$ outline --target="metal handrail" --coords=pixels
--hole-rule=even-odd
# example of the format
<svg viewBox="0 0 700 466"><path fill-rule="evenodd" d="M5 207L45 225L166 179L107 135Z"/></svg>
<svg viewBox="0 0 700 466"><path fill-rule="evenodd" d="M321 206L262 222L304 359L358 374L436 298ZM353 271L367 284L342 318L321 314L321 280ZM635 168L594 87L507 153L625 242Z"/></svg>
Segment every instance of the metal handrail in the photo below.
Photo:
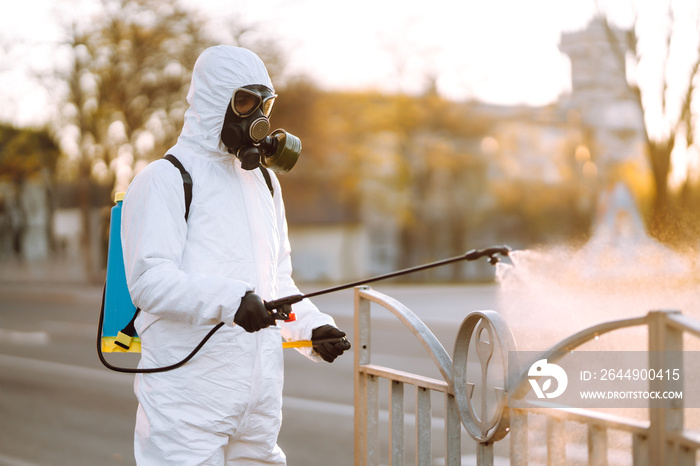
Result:
<svg viewBox="0 0 700 466"><path fill-rule="evenodd" d="M422 320L403 304L391 297L368 287L359 287L358 292L361 297L378 304L388 310L398 318L414 335L423 346L432 359L450 388L452 388L452 360L443 346Z"/></svg>
<svg viewBox="0 0 700 466"><path fill-rule="evenodd" d="M645 435L649 426L649 421L640 421L610 414L585 409L575 408L538 408L531 407L527 408L510 408L514 411L525 413L538 414L559 419L576 422L581 424L598 425L610 429L628 432L634 434Z"/></svg>
<svg viewBox="0 0 700 466"><path fill-rule="evenodd" d="M538 359L546 359L550 362L555 362L562 358L565 354L598 337L610 332L621 329L644 325L648 325L650 319L648 315L644 317L615 320L595 325L571 335L536 357L530 364L524 364L523 367L528 367ZM508 389L513 393L516 399L523 390L529 390L529 384L527 381L527 372L524 372L517 378L515 383Z"/></svg>
<svg viewBox="0 0 700 466"><path fill-rule="evenodd" d="M670 327L680 330L689 332L700 339L700 322L692 319L679 313L677 314L668 314L667 321Z"/></svg>
<svg viewBox="0 0 700 466"><path fill-rule="evenodd" d="M399 382L434 391L449 393L449 386L447 382L432 378L393 369L382 366L371 364L361 366L359 370L363 373Z"/></svg>

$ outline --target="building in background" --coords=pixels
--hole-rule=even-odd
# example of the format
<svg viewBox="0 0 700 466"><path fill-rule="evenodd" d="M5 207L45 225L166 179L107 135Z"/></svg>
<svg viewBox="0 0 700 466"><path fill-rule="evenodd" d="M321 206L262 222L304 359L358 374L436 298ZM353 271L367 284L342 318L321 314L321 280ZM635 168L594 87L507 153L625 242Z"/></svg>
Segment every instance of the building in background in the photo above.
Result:
<svg viewBox="0 0 700 466"><path fill-rule="evenodd" d="M522 224L522 215L537 215L526 210L522 198L513 199L517 212L500 212L499 218L488 217L504 191L529 195L534 189L541 190L543 196L559 196L562 187L570 188L570 198L554 199L565 210L575 210L588 221L579 223L590 229L600 198L617 178L622 165L642 172L647 170L643 116L611 43L625 52L624 31L614 30L609 37L602 20L594 18L584 30L562 34L560 50L569 56L572 69L571 93L563 96L555 103L542 107L493 105L475 102L461 104L472 120L482 121L482 131L458 137L443 134L438 128L411 135L408 146L420 148L422 158L428 158L435 147L448 154L470 154L473 158L457 180L452 179L456 171L450 164L423 171L423 177L416 176L410 188L396 186L396 172L407 168L391 161L393 156L411 157L404 147L406 135L378 133L369 139L367 150L378 153L372 160L383 161L369 166L364 174L358 201L359 219L335 215L327 218L308 216L298 217L293 209L289 218L296 273L304 280L325 277L341 280L374 275L446 257L456 252L506 242L515 247L528 246L527 242L544 242L557 239L556 231L545 222L540 230L532 232ZM434 270L428 278L439 280L487 280L493 277L493 269L486 264L465 263L455 270ZM347 208L331 195L333 186L309 186L305 188L319 196L318 203L308 203L322 212L346 212ZM401 229L404 222L414 232L424 228L426 232L407 247L401 247L407 233ZM325 256L319 253L320 237L336 238ZM406 202L421 203L411 214L417 219L405 221ZM287 202L295 205L303 203L294 192L286 194ZM337 267L341 257L353 256L347 267ZM513 190L518 185L523 186L520 192ZM317 237L310 242L312 230Z"/></svg>

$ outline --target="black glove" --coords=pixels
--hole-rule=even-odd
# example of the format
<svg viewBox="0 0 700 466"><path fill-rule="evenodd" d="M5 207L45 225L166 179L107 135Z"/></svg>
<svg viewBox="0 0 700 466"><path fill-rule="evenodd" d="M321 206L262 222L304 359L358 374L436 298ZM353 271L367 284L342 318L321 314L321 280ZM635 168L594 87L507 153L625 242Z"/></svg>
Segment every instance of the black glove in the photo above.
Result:
<svg viewBox="0 0 700 466"><path fill-rule="evenodd" d="M345 351L351 348L350 342L345 338L346 333L331 325L323 325L312 330L312 339L313 349L326 361L331 363Z"/></svg>
<svg viewBox="0 0 700 466"><path fill-rule="evenodd" d="M241 300L241 303L234 317L234 323L244 328L247 332L251 333L275 324L275 319L267 310L262 299L256 294L252 292L247 292Z"/></svg>

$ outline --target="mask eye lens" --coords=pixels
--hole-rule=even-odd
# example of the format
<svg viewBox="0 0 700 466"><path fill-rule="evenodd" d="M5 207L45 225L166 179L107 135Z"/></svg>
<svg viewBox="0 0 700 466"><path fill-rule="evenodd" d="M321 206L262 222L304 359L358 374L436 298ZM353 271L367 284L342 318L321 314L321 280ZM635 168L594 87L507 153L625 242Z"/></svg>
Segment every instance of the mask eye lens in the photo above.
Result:
<svg viewBox="0 0 700 466"><path fill-rule="evenodd" d="M236 90L238 91L234 94L233 103L233 108L236 114L241 117L246 116L254 111L259 106L260 102L260 97L254 94L240 90Z"/></svg>
<svg viewBox="0 0 700 466"><path fill-rule="evenodd" d="M271 97L263 102L263 106L262 110L264 115L269 118L270 114L271 114L273 105L274 105L275 97Z"/></svg>

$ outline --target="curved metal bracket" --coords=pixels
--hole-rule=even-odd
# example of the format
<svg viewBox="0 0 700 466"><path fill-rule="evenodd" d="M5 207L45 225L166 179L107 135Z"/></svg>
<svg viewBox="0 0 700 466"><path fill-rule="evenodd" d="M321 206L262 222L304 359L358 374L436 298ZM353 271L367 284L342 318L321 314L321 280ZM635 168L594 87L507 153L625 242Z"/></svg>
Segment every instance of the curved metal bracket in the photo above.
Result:
<svg viewBox="0 0 700 466"><path fill-rule="evenodd" d="M460 327L455 344L452 373L455 398L463 425L474 439L482 443L489 441L496 441L505 437L509 430L509 417L507 413L506 386L509 379L508 366L508 353L516 349L515 341L512 332L501 315L494 311L476 311L467 315ZM467 381L470 370L468 363L473 342L479 364L479 379L482 389L478 403L473 400L475 384ZM503 386L489 386L489 369L493 366L495 354L500 354ZM489 418L489 391L493 391L496 401L496 406Z"/></svg>
<svg viewBox="0 0 700 466"><path fill-rule="evenodd" d="M452 361L447 352L439 341L421 319L414 314L411 310L395 299L368 287L358 287L356 289L360 296L370 301L375 302L391 312L410 330L423 346L431 357L444 379L451 388L452 385Z"/></svg>

